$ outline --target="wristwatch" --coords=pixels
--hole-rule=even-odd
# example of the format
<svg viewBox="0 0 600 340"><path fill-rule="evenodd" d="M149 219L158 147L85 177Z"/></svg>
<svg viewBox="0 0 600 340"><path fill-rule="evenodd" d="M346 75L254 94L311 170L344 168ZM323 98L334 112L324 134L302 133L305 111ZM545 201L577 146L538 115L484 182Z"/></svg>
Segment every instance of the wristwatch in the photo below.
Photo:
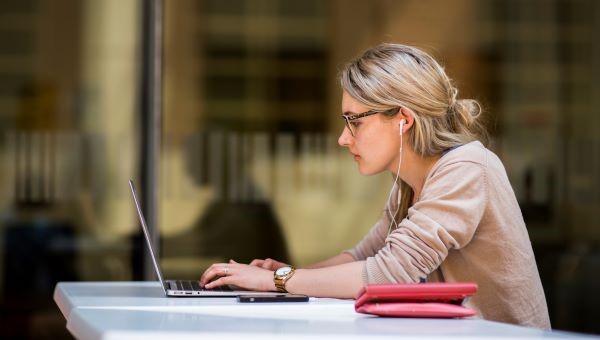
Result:
<svg viewBox="0 0 600 340"><path fill-rule="evenodd" d="M291 266L285 266L278 269L274 272L274 282L276 287L279 292L282 292L287 293L287 291L285 287L286 282L292 277L295 272L295 268Z"/></svg>

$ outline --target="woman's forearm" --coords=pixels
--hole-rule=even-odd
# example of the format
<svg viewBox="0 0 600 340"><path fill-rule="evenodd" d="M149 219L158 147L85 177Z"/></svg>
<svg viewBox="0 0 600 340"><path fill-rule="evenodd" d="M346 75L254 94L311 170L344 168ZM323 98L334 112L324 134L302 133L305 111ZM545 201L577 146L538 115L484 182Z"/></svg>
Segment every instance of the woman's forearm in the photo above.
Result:
<svg viewBox="0 0 600 340"><path fill-rule="evenodd" d="M363 285L362 274L365 263L364 261L354 261L348 263L313 269L298 269L292 277L286 282L286 288L290 293L307 295L317 297L346 298L354 298Z"/></svg>
<svg viewBox="0 0 600 340"><path fill-rule="evenodd" d="M343 264L352 262L357 261L348 253L342 253L337 255L323 261L308 266L302 267L305 269L314 269L328 267Z"/></svg>

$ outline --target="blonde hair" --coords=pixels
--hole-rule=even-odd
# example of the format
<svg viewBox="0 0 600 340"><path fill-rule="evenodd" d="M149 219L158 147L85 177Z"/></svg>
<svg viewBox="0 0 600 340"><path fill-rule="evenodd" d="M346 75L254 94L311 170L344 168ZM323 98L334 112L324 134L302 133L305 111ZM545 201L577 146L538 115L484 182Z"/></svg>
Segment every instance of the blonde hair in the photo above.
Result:
<svg viewBox="0 0 600 340"><path fill-rule="evenodd" d="M457 89L440 64L427 53L415 47L398 44L384 43L367 50L360 56L346 65L340 75L341 86L349 95L371 110L386 110L397 107L410 108L414 113L414 123L406 136L413 150L423 157L438 155L450 148L477 140L487 143L487 135L484 125L481 121L482 109L479 103L472 99L459 99ZM398 222L405 217L413 198L413 189L401 180L401 205L395 218Z"/></svg>

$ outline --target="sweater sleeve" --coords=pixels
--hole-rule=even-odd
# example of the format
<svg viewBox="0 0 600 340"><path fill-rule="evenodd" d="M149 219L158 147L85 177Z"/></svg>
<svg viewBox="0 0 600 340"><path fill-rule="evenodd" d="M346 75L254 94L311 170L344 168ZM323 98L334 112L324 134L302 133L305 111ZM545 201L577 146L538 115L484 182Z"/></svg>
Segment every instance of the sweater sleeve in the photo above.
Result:
<svg viewBox="0 0 600 340"><path fill-rule="evenodd" d="M482 217L487 201L487 180L484 165L470 162L456 162L437 169L426 182L422 191L421 199L409 208L407 216L391 234L386 237L381 248L373 255L368 252L363 277L364 283L409 283L418 282L439 267L451 249L459 249L467 245L472 238Z"/></svg>

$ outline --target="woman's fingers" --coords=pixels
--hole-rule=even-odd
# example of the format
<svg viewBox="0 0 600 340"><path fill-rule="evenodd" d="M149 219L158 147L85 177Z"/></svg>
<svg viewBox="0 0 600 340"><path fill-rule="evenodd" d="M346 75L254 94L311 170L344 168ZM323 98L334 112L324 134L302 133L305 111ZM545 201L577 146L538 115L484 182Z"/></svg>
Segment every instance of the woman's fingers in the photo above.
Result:
<svg viewBox="0 0 600 340"><path fill-rule="evenodd" d="M262 266L264 262L264 260L260 259L255 259L251 261L249 265L253 266L262 267Z"/></svg>
<svg viewBox="0 0 600 340"><path fill-rule="evenodd" d="M230 276L223 276L209 283L205 286L208 289L210 289L224 285L233 284L233 278Z"/></svg>
<svg viewBox="0 0 600 340"><path fill-rule="evenodd" d="M209 289L216 287L225 285L236 286L244 290L250 290L267 291L273 289L273 275L271 271L256 266L252 266L244 264L232 263L219 263L211 266L203 275L201 285Z"/></svg>
<svg viewBox="0 0 600 340"><path fill-rule="evenodd" d="M275 261L269 258L265 260L262 265L262 268L266 269L271 270L272 267Z"/></svg>
<svg viewBox="0 0 600 340"><path fill-rule="evenodd" d="M200 281L201 284L203 284L205 276L206 276L208 271L210 268L210 267L204 271L201 276L199 281Z"/></svg>
<svg viewBox="0 0 600 340"><path fill-rule="evenodd" d="M265 260L263 267L264 268L273 271L278 269L281 267L288 266L288 264L272 259L269 258Z"/></svg>
<svg viewBox="0 0 600 340"><path fill-rule="evenodd" d="M200 285L208 289L225 285L233 285L243 289L247 289L264 291L273 290L272 270L276 269L285 264L269 258L264 260L258 259L253 260L249 265L241 264L231 260L227 263L216 263L211 265L201 276L200 281Z"/></svg>
<svg viewBox="0 0 600 340"><path fill-rule="evenodd" d="M222 277L226 276L231 275L231 271L236 264L230 264L220 263L218 264L214 264L209 267L203 274L200 279L201 285L205 286L208 282L212 281L216 277L220 276Z"/></svg>
<svg viewBox="0 0 600 340"><path fill-rule="evenodd" d="M288 265L286 264L270 258L266 258L268 259L255 259L251 261L249 265L259 267L265 269L272 270L270 271L276 270L281 267Z"/></svg>
<svg viewBox="0 0 600 340"><path fill-rule="evenodd" d="M216 264L213 264L207 269L205 271L201 276L200 280L201 284L204 284L208 281L207 278L210 274L211 275L214 269Z"/></svg>

